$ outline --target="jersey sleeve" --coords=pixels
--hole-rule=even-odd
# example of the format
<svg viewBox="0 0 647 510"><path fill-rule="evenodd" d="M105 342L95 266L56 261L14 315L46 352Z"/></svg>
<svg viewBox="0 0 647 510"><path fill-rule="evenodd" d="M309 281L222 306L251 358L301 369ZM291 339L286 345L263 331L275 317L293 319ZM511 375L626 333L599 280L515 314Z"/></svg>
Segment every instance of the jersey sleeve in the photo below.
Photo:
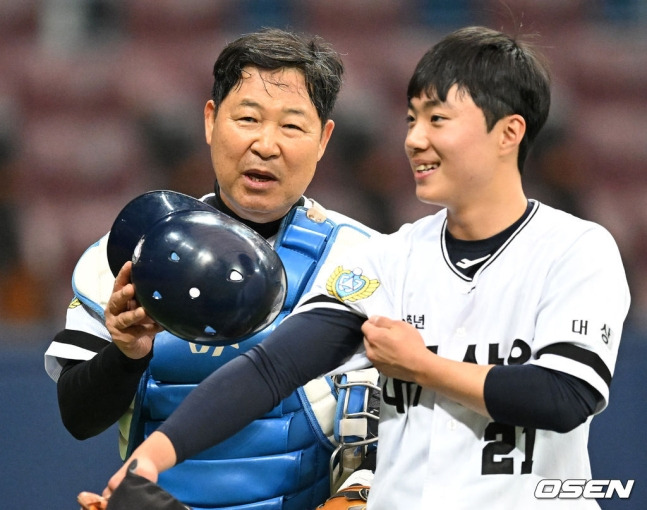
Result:
<svg viewBox="0 0 647 510"><path fill-rule="evenodd" d="M581 234L555 262L547 277L537 313L534 346L537 358L534 364L573 375L587 382L601 394L603 398L595 412L600 412L608 403L610 383L613 375L624 322L630 303L628 284L618 248L610 234L601 227L594 225Z"/></svg>
<svg viewBox="0 0 647 510"><path fill-rule="evenodd" d="M401 246L400 233L388 235L377 234L364 243L333 253L322 267L309 291L304 294L292 314L298 314L309 310L326 309L341 311L349 311L365 319L373 315L393 316L397 273L394 269L402 264L395 246ZM362 342L355 354L339 367L331 371L329 375L339 374L366 368L372 365L366 356Z"/></svg>
<svg viewBox="0 0 647 510"><path fill-rule="evenodd" d="M48 347L44 356L45 370L52 379L57 382L64 360L89 360L102 348L111 341L111 337L105 325L104 318L104 310L112 291L114 283L114 278L108 264L106 246L107 234L87 249L78 261L73 273L72 284L74 296L67 308L65 330L87 333L88 335L57 335ZM78 338L88 338L89 334L97 340L92 342L78 342Z"/></svg>
<svg viewBox="0 0 647 510"><path fill-rule="evenodd" d="M363 317L374 315L389 315L393 314L394 271L392 266L397 265L397 255L392 248L398 243L396 233L389 236L380 234L373 237L360 245L349 248L335 254L328 259L318 274L310 290L303 296L295 309L295 313L316 307L331 308L346 308Z"/></svg>

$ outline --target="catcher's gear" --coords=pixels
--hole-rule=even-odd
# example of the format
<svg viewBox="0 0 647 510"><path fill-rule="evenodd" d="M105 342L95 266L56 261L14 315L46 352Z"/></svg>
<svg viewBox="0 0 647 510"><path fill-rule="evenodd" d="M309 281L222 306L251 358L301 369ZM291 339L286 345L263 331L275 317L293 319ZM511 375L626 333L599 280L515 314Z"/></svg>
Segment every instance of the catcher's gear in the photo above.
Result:
<svg viewBox="0 0 647 510"><path fill-rule="evenodd" d="M279 257L268 242L247 226L214 209L212 211L186 210L169 214L153 225L142 237L135 249L131 276L138 302L154 320L168 331L182 339L209 345L229 345L263 329L274 320L281 311L285 298L287 286L285 270Z"/></svg>
<svg viewBox="0 0 647 510"><path fill-rule="evenodd" d="M340 490L334 494L323 504L318 506L317 508L323 510L366 510L366 503L370 489L366 486L358 485L352 485Z"/></svg>
<svg viewBox="0 0 647 510"><path fill-rule="evenodd" d="M151 226L168 214L184 210L197 210L216 211L213 207L193 197L172 191L164 190L158 190L145 193L130 201L120 212L114 222L108 236L107 252L108 262L112 273L115 277L125 262L131 260L135 248L141 238Z"/></svg>
<svg viewBox="0 0 647 510"><path fill-rule="evenodd" d="M334 435L338 445L331 456L330 463L330 483L331 493L337 491L352 472L356 470L365 460L368 452L373 450L378 446L377 425L379 421L379 403L381 390L377 383L379 374L375 368L368 368L334 376L333 381L338 394L338 405L335 418Z"/></svg>

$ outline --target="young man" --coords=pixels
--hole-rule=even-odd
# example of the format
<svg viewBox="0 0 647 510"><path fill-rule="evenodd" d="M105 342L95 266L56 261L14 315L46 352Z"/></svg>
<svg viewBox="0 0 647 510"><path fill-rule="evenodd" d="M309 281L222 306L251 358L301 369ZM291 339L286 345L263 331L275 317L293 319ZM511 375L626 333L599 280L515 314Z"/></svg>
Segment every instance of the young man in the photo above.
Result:
<svg viewBox="0 0 647 510"><path fill-rule="evenodd" d="M377 467L368 500L368 510L423 508L596 508L594 499L542 501L541 479L590 479L587 445L590 418L606 407L624 320L629 306L628 287L618 248L606 229L525 197L520 176L529 147L548 116L550 99L548 71L530 47L502 33L481 27L467 27L448 35L421 58L408 87L408 130L405 145L420 200L445 206L440 212L403 227L393 235L375 237L322 270L312 291L303 297L294 314L261 344L213 374L131 457L138 461L137 473L149 478L226 437L249 420L267 410L298 385L345 362L347 367L371 363L380 370L382 390ZM218 417L232 412L242 395L254 395L240 411L238 424L225 423ZM224 380L234 381L240 395L219 395L218 388ZM124 468L111 479L105 493L109 495L124 477Z"/></svg>
<svg viewBox="0 0 647 510"><path fill-rule="evenodd" d="M335 125L330 116L342 83L343 65L339 55L325 41L279 30L266 30L245 35L226 46L215 63L212 96L204 108L205 132L217 181L216 191L202 200L250 227L271 242L284 263L288 280L288 297L275 325L293 308L303 291L308 289L326 257L345 245L364 241L372 231L339 213L327 211L303 196L325 151ZM127 262L115 278L107 265L106 235L83 255L74 271L73 284L76 297L68 309L66 328L56 336L45 354L46 370L57 383L60 411L65 426L79 440L97 435L120 419L122 455L124 459L150 433L197 384L214 370L259 343L272 327L231 346L213 347L189 343L163 331L139 306L133 307L134 289L130 281L131 262ZM318 505L329 496L329 460L335 445L332 439L336 401L330 378L319 378L299 386L270 415L255 423L248 433L232 438L224 447L201 456L164 475L161 485L184 503L201 508L279 508L297 510Z"/></svg>

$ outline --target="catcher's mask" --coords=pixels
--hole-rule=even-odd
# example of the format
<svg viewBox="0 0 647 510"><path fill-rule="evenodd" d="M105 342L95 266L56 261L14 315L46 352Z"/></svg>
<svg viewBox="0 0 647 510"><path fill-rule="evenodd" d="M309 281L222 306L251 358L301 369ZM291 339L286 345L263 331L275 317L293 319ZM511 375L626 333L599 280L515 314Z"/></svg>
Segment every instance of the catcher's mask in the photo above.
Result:
<svg viewBox="0 0 647 510"><path fill-rule="evenodd" d="M167 213L149 226L145 226L131 253L133 263L131 277L137 300L150 316L166 330L182 339L208 345L228 345L239 341L263 329L277 317L284 303L287 285L285 271L280 259L269 243L250 228L210 206L206 209L192 208L193 202L163 193L165 198L177 199L182 210Z"/></svg>

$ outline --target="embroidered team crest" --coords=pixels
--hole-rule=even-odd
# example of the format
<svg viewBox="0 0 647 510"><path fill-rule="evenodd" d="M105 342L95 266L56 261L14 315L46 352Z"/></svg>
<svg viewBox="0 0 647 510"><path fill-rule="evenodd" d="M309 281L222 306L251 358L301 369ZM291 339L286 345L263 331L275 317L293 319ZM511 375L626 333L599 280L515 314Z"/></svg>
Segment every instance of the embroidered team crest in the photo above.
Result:
<svg viewBox="0 0 647 510"><path fill-rule="evenodd" d="M326 289L330 295L341 301L350 301L352 302L370 297L375 291L379 287L380 283L377 279L370 279L362 274L362 269L358 268L351 270L345 270L339 265L329 277L326 284Z"/></svg>

